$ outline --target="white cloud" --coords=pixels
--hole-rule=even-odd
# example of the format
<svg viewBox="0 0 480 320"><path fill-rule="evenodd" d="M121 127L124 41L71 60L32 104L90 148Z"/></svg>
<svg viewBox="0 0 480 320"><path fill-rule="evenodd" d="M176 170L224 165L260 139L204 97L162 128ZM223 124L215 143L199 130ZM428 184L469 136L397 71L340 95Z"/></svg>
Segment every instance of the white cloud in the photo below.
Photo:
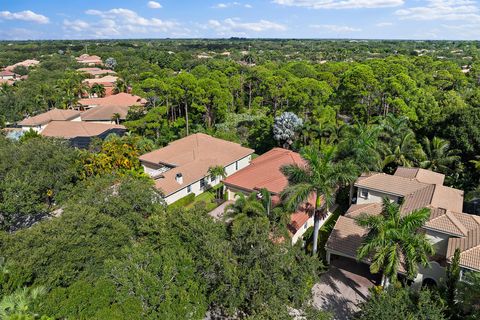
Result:
<svg viewBox="0 0 480 320"><path fill-rule="evenodd" d="M403 5L405 1L403 0L273 0L274 3L281 5L287 6L291 6L304 7L314 9L344 9L367 8L373 8L394 7Z"/></svg>
<svg viewBox="0 0 480 320"><path fill-rule="evenodd" d="M480 10L476 1L468 0L427 0L427 5L423 6L413 7L398 10L394 13L401 18L399 19L424 21L431 20L441 20L454 21L458 20L465 21L475 21L480 22Z"/></svg>
<svg viewBox="0 0 480 320"><path fill-rule="evenodd" d="M156 18L146 18L131 10L122 8L114 8L114 9L103 11L91 9L84 12L88 15L96 16L95 21L88 22L81 20L73 20L75 21L64 20L63 24L63 28L69 36L76 38L103 38L120 36L125 37L131 36L136 37L143 34L147 34L151 35L161 33L172 35L179 34L186 31L178 23L172 20L163 20Z"/></svg>
<svg viewBox="0 0 480 320"><path fill-rule="evenodd" d="M35 12L28 10L24 11L16 12L4 11L0 11L0 19L15 20L19 20L33 22L41 24L45 24L49 23L49 18L43 15L35 13Z"/></svg>
<svg viewBox="0 0 480 320"><path fill-rule="evenodd" d="M162 5L159 3L155 1L149 1L147 4L148 7L154 9L158 9L162 8Z"/></svg>
<svg viewBox="0 0 480 320"><path fill-rule="evenodd" d="M380 22L374 25L377 27L387 27L395 25L391 22Z"/></svg>
<svg viewBox="0 0 480 320"><path fill-rule="evenodd" d="M207 25L204 27L206 28L215 30L218 34L222 36L235 35L246 35L247 32L256 32L260 33L266 31L283 31L288 30L286 26L281 24L266 20L260 20L256 22L243 22L236 18L229 18L222 21L214 20L209 20Z"/></svg>
<svg viewBox="0 0 480 320"><path fill-rule="evenodd" d="M325 32L336 33L346 33L357 32L361 31L361 29L343 25L332 25L329 24L325 25L310 25L311 28L317 29Z"/></svg>
<svg viewBox="0 0 480 320"><path fill-rule="evenodd" d="M252 8L252 5L248 4L244 4L239 2L234 1L236 2L220 3L219 3L213 6L212 8L219 9L224 9L233 7L237 7Z"/></svg>

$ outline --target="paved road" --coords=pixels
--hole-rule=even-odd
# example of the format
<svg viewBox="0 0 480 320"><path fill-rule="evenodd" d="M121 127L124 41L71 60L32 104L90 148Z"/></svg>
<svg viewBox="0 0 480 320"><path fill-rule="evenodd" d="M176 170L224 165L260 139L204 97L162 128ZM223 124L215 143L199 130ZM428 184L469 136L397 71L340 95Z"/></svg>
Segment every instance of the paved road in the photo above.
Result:
<svg viewBox="0 0 480 320"><path fill-rule="evenodd" d="M340 320L351 319L359 309L357 305L365 300L369 295L369 288L378 283L378 277L374 277L370 275L365 265L355 263L354 261L339 260L333 262L328 271L321 276L320 282L313 287L313 302L316 307L323 310L332 312L334 319Z"/></svg>

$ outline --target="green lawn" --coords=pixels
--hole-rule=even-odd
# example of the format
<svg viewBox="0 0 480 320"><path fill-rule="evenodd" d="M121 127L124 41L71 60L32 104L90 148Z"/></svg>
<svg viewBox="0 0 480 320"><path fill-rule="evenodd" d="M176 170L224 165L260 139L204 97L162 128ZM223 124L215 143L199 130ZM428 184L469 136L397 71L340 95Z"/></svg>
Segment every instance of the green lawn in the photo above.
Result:
<svg viewBox="0 0 480 320"><path fill-rule="evenodd" d="M220 185L208 190L201 194L196 197L195 198L193 202L185 206L187 209L190 208L194 207L195 205L204 201L207 211L210 211L216 208L219 204L215 199L216 190L220 187L222 186Z"/></svg>

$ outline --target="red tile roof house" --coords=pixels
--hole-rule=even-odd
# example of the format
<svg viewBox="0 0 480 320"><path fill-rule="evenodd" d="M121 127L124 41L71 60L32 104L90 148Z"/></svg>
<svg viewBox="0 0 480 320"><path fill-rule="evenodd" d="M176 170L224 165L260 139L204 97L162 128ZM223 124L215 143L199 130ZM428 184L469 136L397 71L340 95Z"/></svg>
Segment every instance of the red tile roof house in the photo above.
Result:
<svg viewBox="0 0 480 320"><path fill-rule="evenodd" d="M120 118L119 119L120 122L125 120L129 109L133 106L144 106L147 101L139 96L133 95L126 93L121 93L103 98L96 98L80 99L77 104L83 109L88 109L81 113L81 120L91 122L114 123L113 118L115 114L119 114Z"/></svg>
<svg viewBox="0 0 480 320"><path fill-rule="evenodd" d="M215 166L223 166L228 177L249 164L254 150L243 147L239 144L223 140L201 133L197 133L175 141L164 147L141 156L140 159L146 173L150 175L154 180L156 188L163 192L166 203L170 204L192 193L198 195L202 193L210 186L214 186L220 183L219 177L213 177L208 174L209 168Z"/></svg>
<svg viewBox="0 0 480 320"><path fill-rule="evenodd" d="M83 83L91 88L94 84L100 84L104 86L105 90L105 96L109 96L113 95L114 91L115 84L118 79L118 77L110 75L107 75L100 78L88 79L84 79Z"/></svg>
<svg viewBox="0 0 480 320"><path fill-rule="evenodd" d="M33 59L29 59L22 61L10 66L8 66L7 65L6 70L11 71L13 71L14 68L18 66L23 66L27 68L34 67L41 63L40 62L40 61Z"/></svg>
<svg viewBox="0 0 480 320"><path fill-rule="evenodd" d="M461 250L460 264L462 274L471 271L480 271L480 217L462 212L464 191L444 186L444 175L427 170L416 168L407 168L399 167L393 175L378 173L363 175L357 179L355 185L357 189L356 204L352 205L344 216L340 216L325 246L328 263L332 259L351 259L356 260L356 252L368 230L357 225L354 219L363 213L378 215L382 210L382 201L384 197L401 204L401 213L407 215L416 209L427 208L431 210L430 218L422 228L437 251L434 256L430 258L430 268L421 268L414 283L419 284L428 279L438 283L440 279L445 277L445 266L450 263L456 248ZM404 268L400 265L400 273L404 274Z"/></svg>
<svg viewBox="0 0 480 320"><path fill-rule="evenodd" d="M31 129L37 132L42 132L49 123L53 121L80 121L80 112L75 110L66 110L58 109L54 108L46 112L36 115L37 116L28 117L18 123L21 127L23 131L27 131Z"/></svg>
<svg viewBox="0 0 480 320"><path fill-rule="evenodd" d="M95 78L100 78L104 76L111 75L116 75L116 72L112 70L107 69L103 69L96 67L88 67L84 68L80 68L76 70L81 73L85 73Z"/></svg>
<svg viewBox="0 0 480 320"><path fill-rule="evenodd" d="M258 191L262 189L266 189L271 193L273 205L278 205L280 202L280 194L288 185L288 181L281 171L281 167L287 165L296 164L302 166L305 162L298 153L288 150L280 148L275 148L252 160L249 166L226 178L223 181L227 191L228 200L235 200L237 193L249 194ZM312 214L306 207L312 207L307 205L292 214L288 227L290 232L293 244L297 242L303 235L306 230L314 224L314 218ZM331 213L329 213L322 219L321 224L327 220ZM313 203L314 199L309 202Z"/></svg>
<svg viewBox="0 0 480 320"><path fill-rule="evenodd" d="M14 80L21 77L21 76L11 71L7 70L3 70L1 71L0 72L0 79L7 80Z"/></svg>
<svg viewBox="0 0 480 320"><path fill-rule="evenodd" d="M94 137L104 139L111 134L116 134L120 136L124 134L126 130L124 126L120 125L100 123L95 123L76 121L51 121L40 134L47 137L62 138L68 140L73 147L80 148L87 148Z"/></svg>
<svg viewBox="0 0 480 320"><path fill-rule="evenodd" d="M95 55L89 56L91 55L85 54L83 54L79 57L75 58L78 63L89 66L102 65L103 65L103 63L100 57Z"/></svg>

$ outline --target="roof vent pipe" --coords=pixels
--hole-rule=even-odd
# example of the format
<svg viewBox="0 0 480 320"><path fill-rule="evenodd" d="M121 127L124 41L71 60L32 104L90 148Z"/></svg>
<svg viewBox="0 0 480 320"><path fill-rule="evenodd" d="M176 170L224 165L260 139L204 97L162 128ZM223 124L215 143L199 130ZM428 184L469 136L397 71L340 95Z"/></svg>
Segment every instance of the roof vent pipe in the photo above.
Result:
<svg viewBox="0 0 480 320"><path fill-rule="evenodd" d="M177 173L175 178L177 183L181 184L179 185L183 184L183 177L182 173Z"/></svg>

